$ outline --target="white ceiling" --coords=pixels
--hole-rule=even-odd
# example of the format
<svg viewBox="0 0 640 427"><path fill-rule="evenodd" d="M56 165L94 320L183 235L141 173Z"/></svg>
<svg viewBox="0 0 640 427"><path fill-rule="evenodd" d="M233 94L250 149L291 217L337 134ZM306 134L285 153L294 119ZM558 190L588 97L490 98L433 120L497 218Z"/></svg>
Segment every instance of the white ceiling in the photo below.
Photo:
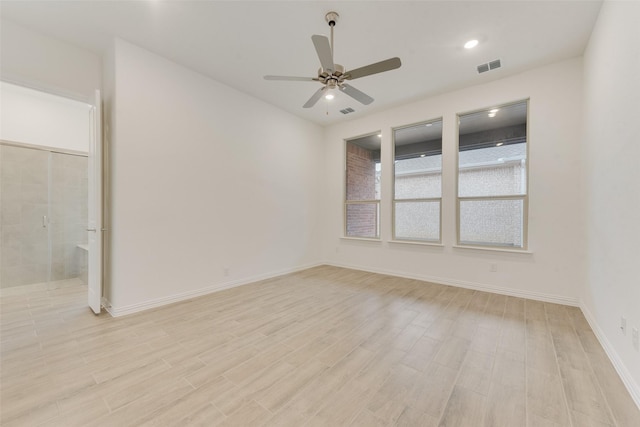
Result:
<svg viewBox="0 0 640 427"><path fill-rule="evenodd" d="M587 43L601 4L601 0L547 1L261 1L188 1L184 0L100 1L0 1L0 13L3 18L101 54L114 35L173 60L210 77L297 115L320 124L330 124L436 94L497 79L548 63L581 55ZM313 109L305 109L301 107L320 85L316 82L264 81L263 76L268 74L315 77L320 65L310 38L314 34L330 34L323 16L333 9L341 15L335 29L335 62L351 69L396 56L403 61L400 69L351 81L352 85L376 99L370 106L363 106L340 92L333 101L320 100ZM475 66L498 58L502 59L502 68L479 75ZM479 47L467 51L461 46L472 37L480 40ZM345 116L338 111L350 106L357 111Z"/></svg>

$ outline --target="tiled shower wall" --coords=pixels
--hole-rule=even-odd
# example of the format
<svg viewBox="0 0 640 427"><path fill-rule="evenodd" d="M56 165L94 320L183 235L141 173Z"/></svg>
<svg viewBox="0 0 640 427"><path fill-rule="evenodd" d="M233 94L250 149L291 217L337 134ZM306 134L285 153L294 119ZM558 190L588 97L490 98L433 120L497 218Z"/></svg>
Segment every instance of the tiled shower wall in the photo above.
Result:
<svg viewBox="0 0 640 427"><path fill-rule="evenodd" d="M76 245L86 244L87 210L87 157L56 153L21 147L0 145L0 272L0 288L4 288L79 277L86 273L86 253Z"/></svg>

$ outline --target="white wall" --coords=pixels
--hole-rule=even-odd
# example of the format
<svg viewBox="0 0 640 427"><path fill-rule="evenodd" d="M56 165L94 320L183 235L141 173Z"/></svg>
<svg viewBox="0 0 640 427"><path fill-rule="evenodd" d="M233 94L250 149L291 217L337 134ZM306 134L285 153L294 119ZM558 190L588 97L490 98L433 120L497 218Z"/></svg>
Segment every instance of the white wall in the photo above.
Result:
<svg viewBox="0 0 640 427"><path fill-rule="evenodd" d="M585 175L588 253L586 285L582 291L583 309L588 315L596 332L640 405L640 352L632 347L631 328L640 328L640 248L640 167L640 50L637 45L640 38L640 3L605 1L584 57L584 91L585 97L583 150L585 154ZM628 333L624 336L619 329L621 316L628 318Z"/></svg>
<svg viewBox="0 0 640 427"><path fill-rule="evenodd" d="M578 288L584 279L584 243L580 193L576 190L581 186L579 160L580 156L582 68L581 58L576 58L508 78L423 100L329 128L326 139L326 210L325 257L329 263L377 271L555 301L577 304ZM529 248L532 254L495 252L455 248L455 211L456 113L530 98L529 144L530 177ZM443 116L443 247L391 243L391 128ZM381 242L340 239L343 234L344 139L372 132L382 130L382 165ZM499 272L489 272L489 263L497 263Z"/></svg>
<svg viewBox="0 0 640 427"><path fill-rule="evenodd" d="M35 32L7 20L2 20L0 27L0 73L2 80L38 89L87 102L92 102L94 90L101 88L101 60L99 56L86 50Z"/></svg>
<svg viewBox="0 0 640 427"><path fill-rule="evenodd" d="M87 153L89 148L90 132L90 122L89 118L90 108L88 104L0 81L0 140L9 141Z"/></svg>
<svg viewBox="0 0 640 427"><path fill-rule="evenodd" d="M108 298L116 315L224 286L316 264L320 261L320 198L323 157L323 132L321 128L126 42L117 40L115 48L115 102L111 110L117 127L112 129L111 154L112 171L111 282ZM224 276L224 268L229 268L229 276Z"/></svg>

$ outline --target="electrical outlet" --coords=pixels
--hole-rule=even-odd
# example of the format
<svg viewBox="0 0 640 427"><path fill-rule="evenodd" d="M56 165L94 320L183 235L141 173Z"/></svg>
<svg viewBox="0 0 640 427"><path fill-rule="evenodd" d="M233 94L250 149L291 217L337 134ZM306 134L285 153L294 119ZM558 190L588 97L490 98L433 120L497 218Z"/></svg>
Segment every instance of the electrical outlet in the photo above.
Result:
<svg viewBox="0 0 640 427"><path fill-rule="evenodd" d="M496 272L498 271L498 267L497 263L490 263L490 264L489 268L490 272Z"/></svg>
<svg viewBox="0 0 640 427"><path fill-rule="evenodd" d="M636 351L640 351L640 341L639 332L637 328L633 328L632 331L632 341L633 345L636 350Z"/></svg>
<svg viewBox="0 0 640 427"><path fill-rule="evenodd" d="M623 335L626 335L627 325L627 320L625 317L621 317L620 320L620 328Z"/></svg>

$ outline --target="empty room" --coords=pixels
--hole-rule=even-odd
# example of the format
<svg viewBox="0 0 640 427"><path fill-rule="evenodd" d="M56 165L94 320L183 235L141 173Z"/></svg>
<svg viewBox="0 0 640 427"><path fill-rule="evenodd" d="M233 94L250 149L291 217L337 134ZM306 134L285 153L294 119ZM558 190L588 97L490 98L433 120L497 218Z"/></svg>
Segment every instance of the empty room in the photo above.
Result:
<svg viewBox="0 0 640 427"><path fill-rule="evenodd" d="M0 425L7 426L378 426L640 427L640 167L640 2L611 0L541 1L224 1L156 0L116 1L0 1Z"/></svg>

